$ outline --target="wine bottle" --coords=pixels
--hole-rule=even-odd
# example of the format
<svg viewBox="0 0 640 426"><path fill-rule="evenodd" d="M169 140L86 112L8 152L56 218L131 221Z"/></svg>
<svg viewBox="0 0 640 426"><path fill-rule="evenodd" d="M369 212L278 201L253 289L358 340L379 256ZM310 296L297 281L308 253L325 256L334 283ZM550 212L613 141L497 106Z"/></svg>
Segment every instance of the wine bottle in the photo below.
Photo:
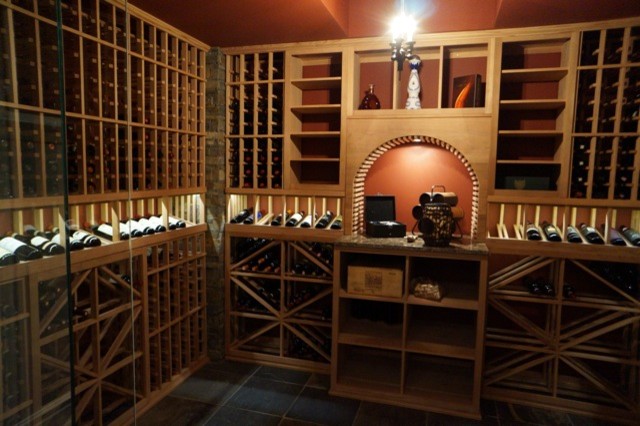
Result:
<svg viewBox="0 0 640 426"><path fill-rule="evenodd" d="M319 219L315 226L315 228L322 229L326 228L329 224L331 221L333 217L333 213L330 211L326 211L324 215Z"/></svg>
<svg viewBox="0 0 640 426"><path fill-rule="evenodd" d="M558 242L562 241L562 239L554 225L547 222L548 221L543 221L542 225L542 229L545 236L548 241Z"/></svg>
<svg viewBox="0 0 640 426"><path fill-rule="evenodd" d="M170 226L172 224L176 225L175 226L175 228L184 228L186 227L186 223L184 220L170 216L168 217Z"/></svg>
<svg viewBox="0 0 640 426"><path fill-rule="evenodd" d="M246 224L253 224L259 220L260 219L261 219L264 213L263 211L257 211L257 212L249 214L241 223Z"/></svg>
<svg viewBox="0 0 640 426"><path fill-rule="evenodd" d="M149 220L143 217L141 217L136 220L138 228L142 231L143 235L151 235L155 234L156 231L155 226L151 224Z"/></svg>
<svg viewBox="0 0 640 426"><path fill-rule="evenodd" d="M366 109L380 109L381 105L379 100L374 92L374 84L369 84L369 89L365 93L365 95L362 100L359 106L359 110Z"/></svg>
<svg viewBox="0 0 640 426"><path fill-rule="evenodd" d="M85 247L96 247L101 245L101 240L94 235L86 231L82 230L76 230L71 236L73 240L77 240L81 242Z"/></svg>
<svg viewBox="0 0 640 426"><path fill-rule="evenodd" d="M0 247L13 254L21 261L26 261L40 259L43 255L41 251L34 247L30 246L30 245L12 237L8 236L0 239Z"/></svg>
<svg viewBox="0 0 640 426"><path fill-rule="evenodd" d="M640 246L640 233L636 230L632 228L623 225L619 227L619 230L630 243L636 246Z"/></svg>
<svg viewBox="0 0 640 426"><path fill-rule="evenodd" d="M305 211L301 211L295 213L291 215L289 219L286 221L285 226L290 227L294 227L298 225L305 215Z"/></svg>
<svg viewBox="0 0 640 426"><path fill-rule="evenodd" d="M313 224L313 223L317 217L316 213L312 214L314 215L310 214L308 215L301 221L299 226L302 228L311 228Z"/></svg>
<svg viewBox="0 0 640 426"><path fill-rule="evenodd" d="M146 219L144 219L149 221L149 226L153 227L156 233L162 232L166 232L166 228L163 224L161 217L153 215Z"/></svg>
<svg viewBox="0 0 640 426"><path fill-rule="evenodd" d="M68 247L70 251L74 251L83 249L85 246L82 241L76 238L70 237ZM61 239L61 235L58 233L51 238L51 241L57 244L62 245ZM99 242L99 239L95 238L95 237L88 233L85 233L88 235L94 238Z"/></svg>
<svg viewBox="0 0 640 426"><path fill-rule="evenodd" d="M577 229L573 226L569 225L566 230L566 239L571 243L581 243L582 239Z"/></svg>
<svg viewBox="0 0 640 426"><path fill-rule="evenodd" d="M529 222L526 227L525 234L526 232L526 237L528 240L535 241L541 240L542 238L538 230L537 226Z"/></svg>
<svg viewBox="0 0 640 426"><path fill-rule="evenodd" d="M610 228L609 231L609 240L610 244L618 246L626 246L626 242L625 241L620 234L615 228ZM600 228L601 228L602 236L606 234L605 230L605 226L603 223Z"/></svg>
<svg viewBox="0 0 640 426"><path fill-rule="evenodd" d="M30 245L42 251L47 256L57 255L65 253L65 248L62 246L41 236L34 236L30 241Z"/></svg>
<svg viewBox="0 0 640 426"><path fill-rule="evenodd" d="M1 247L0 248L0 266L4 266L14 264L19 262L18 257L13 253Z"/></svg>
<svg viewBox="0 0 640 426"><path fill-rule="evenodd" d="M580 223L580 232L589 243L594 244L604 244L604 241L599 234L596 229L584 223Z"/></svg>
<svg viewBox="0 0 640 426"><path fill-rule="evenodd" d="M282 214L278 214L271 222L271 226L281 226L282 224L283 216Z"/></svg>
<svg viewBox="0 0 640 426"><path fill-rule="evenodd" d="M243 223L253 212L253 208L250 207L243 210L235 216L230 220L230 223L236 224L237 223Z"/></svg>
<svg viewBox="0 0 640 426"><path fill-rule="evenodd" d="M121 224L120 228L124 230L133 238L137 238L143 236L143 232L141 228L139 227L137 222L131 219L125 222L121 222ZM107 238L111 239L111 237Z"/></svg>
<svg viewBox="0 0 640 426"><path fill-rule="evenodd" d="M103 224L91 226L92 231L96 234L104 237L110 240L113 240L113 228L110 224L106 223L101 223ZM121 240L125 240L129 239L130 235L122 229L119 234Z"/></svg>
<svg viewBox="0 0 640 426"><path fill-rule="evenodd" d="M330 229L334 230L338 230L342 229L342 224L343 220L342 219L342 215L338 215L331 224L330 227Z"/></svg>

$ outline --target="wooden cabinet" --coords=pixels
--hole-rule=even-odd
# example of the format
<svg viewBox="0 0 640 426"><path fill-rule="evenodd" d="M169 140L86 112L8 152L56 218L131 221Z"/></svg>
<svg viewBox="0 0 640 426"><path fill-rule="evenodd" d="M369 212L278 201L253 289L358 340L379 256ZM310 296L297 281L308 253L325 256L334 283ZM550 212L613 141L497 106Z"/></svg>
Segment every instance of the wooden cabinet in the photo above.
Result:
<svg viewBox="0 0 640 426"><path fill-rule="evenodd" d="M0 362L3 377L15 376L10 387L0 389L0 423L9 424L30 420L47 424L68 422L70 413L61 408L75 393L75 419L79 424L125 422L132 417L134 403L138 414L151 406L206 360L204 215L205 95L205 52L209 47L132 6L102 0L61 1L61 27L58 33L55 2L41 0L4 2L0 8L0 218L2 234L37 232L50 238L59 233L60 244L70 251L74 232L85 229L101 244L69 253L0 267L2 272L0 330L3 349L11 347L8 364ZM128 219L155 216L169 230L125 241L134 232ZM111 237L101 234L91 225L112 224Z"/></svg>
<svg viewBox="0 0 640 426"><path fill-rule="evenodd" d="M567 258L552 252L515 255L492 249L489 282L483 396L504 401L582 413L617 422L635 424L638 418L638 345L640 318L640 305L636 296L638 279L637 254L630 253L607 256L603 255L581 258Z"/></svg>
<svg viewBox="0 0 640 426"><path fill-rule="evenodd" d="M335 242L334 283L333 349L330 393L384 403L390 403L472 418L480 418L480 380L482 365L487 259L487 251L484 245L454 245L441 249L425 247L419 243L408 243L402 239L376 239L361 237L345 237ZM379 296L374 293L360 294L351 292L348 285L350 270L353 265L366 268L386 268L402 271L401 289L397 297ZM418 298L413 291L415 280L426 280L440 284L445 296L439 301ZM387 283L377 282L378 287Z"/></svg>

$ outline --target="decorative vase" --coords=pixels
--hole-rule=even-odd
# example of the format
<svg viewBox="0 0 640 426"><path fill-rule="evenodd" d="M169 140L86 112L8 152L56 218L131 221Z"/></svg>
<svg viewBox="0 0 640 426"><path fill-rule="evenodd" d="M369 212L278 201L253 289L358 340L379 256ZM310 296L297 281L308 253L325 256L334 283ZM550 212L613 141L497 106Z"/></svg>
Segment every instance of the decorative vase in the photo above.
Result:
<svg viewBox="0 0 640 426"><path fill-rule="evenodd" d="M374 92L374 84L369 84L369 89L365 93L365 95L360 104L358 109L380 109L381 106L379 100Z"/></svg>
<svg viewBox="0 0 640 426"><path fill-rule="evenodd" d="M407 91L408 95L405 108L408 109L421 109L421 105L419 97L420 91L421 90L419 77L418 72L421 62L420 58L418 56L414 56L409 60L410 70L411 68Z"/></svg>

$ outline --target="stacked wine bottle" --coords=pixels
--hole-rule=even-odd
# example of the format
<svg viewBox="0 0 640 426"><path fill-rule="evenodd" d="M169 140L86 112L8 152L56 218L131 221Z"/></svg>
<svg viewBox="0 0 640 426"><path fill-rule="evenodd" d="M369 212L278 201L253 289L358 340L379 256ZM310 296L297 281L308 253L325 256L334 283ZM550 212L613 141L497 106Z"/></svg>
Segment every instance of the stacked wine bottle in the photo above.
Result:
<svg viewBox="0 0 640 426"><path fill-rule="evenodd" d="M640 247L640 233L636 230L625 225L622 225L617 228L609 228L608 231L603 223L598 229L585 223L580 223L578 227L569 224L566 228L564 240L570 243L585 243L599 245L603 245L606 243L604 235L608 235L608 244L616 246L629 246ZM554 225L544 220L539 228L534 224L529 222L525 228L525 235L527 240L534 241L539 241L544 239L551 242L559 242L563 241L560 230Z"/></svg>
<svg viewBox="0 0 640 426"><path fill-rule="evenodd" d="M281 213L276 214L267 212L263 210L255 212L252 207L248 207L237 214L230 219L230 224L243 224L247 225L251 224L277 226L284 226L290 228L304 228L325 229L338 230L342 229L342 215L336 215L331 211L327 211L319 217L317 213L308 214L303 210L295 212L291 210Z"/></svg>

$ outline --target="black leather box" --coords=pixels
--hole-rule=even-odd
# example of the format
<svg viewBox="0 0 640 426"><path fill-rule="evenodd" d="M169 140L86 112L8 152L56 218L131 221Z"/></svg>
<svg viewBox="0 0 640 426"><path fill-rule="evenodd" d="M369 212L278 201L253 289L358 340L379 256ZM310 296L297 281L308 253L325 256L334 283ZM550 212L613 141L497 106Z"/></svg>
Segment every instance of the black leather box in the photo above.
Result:
<svg viewBox="0 0 640 426"><path fill-rule="evenodd" d="M365 213L366 235L372 237L380 238L391 237L404 237L406 234L406 225L399 222L395 221L395 196L377 195L375 196L365 196Z"/></svg>

